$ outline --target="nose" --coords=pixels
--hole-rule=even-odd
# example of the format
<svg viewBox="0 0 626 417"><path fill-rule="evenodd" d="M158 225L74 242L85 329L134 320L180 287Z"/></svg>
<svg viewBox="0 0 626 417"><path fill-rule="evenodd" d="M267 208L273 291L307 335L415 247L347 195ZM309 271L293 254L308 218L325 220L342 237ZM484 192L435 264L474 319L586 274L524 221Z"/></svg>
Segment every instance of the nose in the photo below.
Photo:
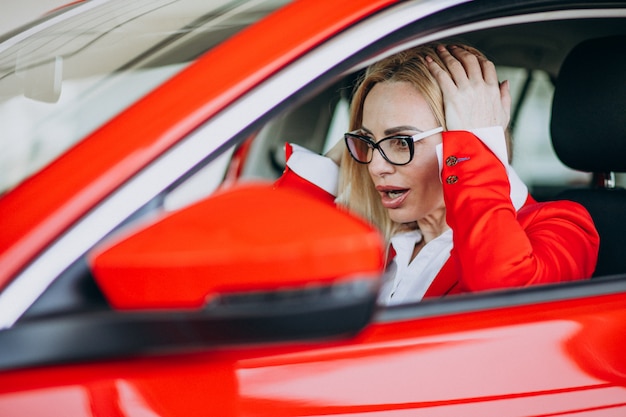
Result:
<svg viewBox="0 0 626 417"><path fill-rule="evenodd" d="M380 177L393 173L395 166L387 161L382 155L378 149L373 150L372 159L368 165L368 169L371 176L375 176Z"/></svg>

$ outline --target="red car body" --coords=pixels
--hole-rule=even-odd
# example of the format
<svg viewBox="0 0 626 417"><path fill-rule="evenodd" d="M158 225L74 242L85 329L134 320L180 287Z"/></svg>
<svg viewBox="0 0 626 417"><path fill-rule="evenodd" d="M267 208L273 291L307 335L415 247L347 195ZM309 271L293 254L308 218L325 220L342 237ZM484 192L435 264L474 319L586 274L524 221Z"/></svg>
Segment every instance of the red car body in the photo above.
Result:
<svg viewBox="0 0 626 417"><path fill-rule="evenodd" d="M625 406L624 358L619 347L625 341L614 339L615 335L624 334L624 304L622 295L593 297L585 308L579 300L489 310L471 314L451 314L439 317L374 323L350 341L299 343L280 346L221 349L170 356L158 356L20 370L3 374L0 407L4 414L52 415L59 410L75 416L123 415L134 416L223 415L293 416L298 415L463 415L472 416L521 415L620 415Z"/></svg>
<svg viewBox="0 0 626 417"><path fill-rule="evenodd" d="M116 325L98 313L85 316L84 322L48 326L47 321L24 323L32 328L22 332L20 320L0 332L0 355L16 352L37 332L32 344L46 343L42 350L75 352L39 361L26 359L14 367L7 356L0 374L0 416L16 416L302 416L623 416L626 410L626 282L623 278L500 292L377 310L362 330L340 336L296 337L292 340L223 341L142 349L83 355L68 345L82 339L76 333L89 329L83 337L106 345L107 327ZM347 2L299 0L282 8L226 40L91 133L45 167L0 197L0 289L5 289L48 248L124 184L176 146L199 127L295 61L351 27L396 4L393 0L354 0ZM526 12L555 8L541 2L529 2ZM615 2L612 6L624 20L626 5ZM297 211L288 221L299 221ZM131 340L134 327L127 327Z"/></svg>

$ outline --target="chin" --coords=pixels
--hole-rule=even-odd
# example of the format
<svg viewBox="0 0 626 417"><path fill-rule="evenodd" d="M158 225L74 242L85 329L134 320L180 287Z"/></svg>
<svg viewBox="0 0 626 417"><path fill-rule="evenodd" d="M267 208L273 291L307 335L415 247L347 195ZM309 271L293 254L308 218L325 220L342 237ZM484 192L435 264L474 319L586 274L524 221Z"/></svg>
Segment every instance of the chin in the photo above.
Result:
<svg viewBox="0 0 626 417"><path fill-rule="evenodd" d="M388 210L388 213L391 220L396 223L402 224L406 224L415 223L416 221L415 217L411 216L406 213L399 212L396 208L396 210Z"/></svg>

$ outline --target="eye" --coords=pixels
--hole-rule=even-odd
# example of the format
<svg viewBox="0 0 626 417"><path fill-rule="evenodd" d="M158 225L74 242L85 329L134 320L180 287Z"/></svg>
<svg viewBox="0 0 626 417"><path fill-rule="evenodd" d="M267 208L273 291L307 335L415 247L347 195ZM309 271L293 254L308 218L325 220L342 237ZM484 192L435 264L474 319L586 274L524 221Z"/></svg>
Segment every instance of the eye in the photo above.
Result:
<svg viewBox="0 0 626 417"><path fill-rule="evenodd" d="M408 142L412 139L411 138L406 136L397 136L399 137L390 138L389 141L389 146L393 149L397 151L405 150L408 151L410 146Z"/></svg>

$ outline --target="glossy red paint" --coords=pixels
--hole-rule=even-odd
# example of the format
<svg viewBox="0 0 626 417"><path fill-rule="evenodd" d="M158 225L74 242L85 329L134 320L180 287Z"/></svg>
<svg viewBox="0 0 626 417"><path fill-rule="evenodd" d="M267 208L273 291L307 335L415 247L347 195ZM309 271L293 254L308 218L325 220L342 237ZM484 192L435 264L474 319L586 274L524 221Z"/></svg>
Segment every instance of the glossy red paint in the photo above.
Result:
<svg viewBox="0 0 626 417"><path fill-rule="evenodd" d="M209 198L170 215L94 252L91 257L91 266L96 282L112 306L119 309L153 309L157 308L200 309L206 305L207 299L219 294L239 294L251 291L279 291L286 288L299 289L315 286L331 286L341 280L368 280L374 289L384 268L384 242L379 232L366 223L324 201L289 188L275 188L271 183L239 186L213 195ZM295 214L309 220L305 222L285 221Z"/></svg>
<svg viewBox="0 0 626 417"><path fill-rule="evenodd" d="M617 348L626 342L626 315L621 294L577 300L375 324L351 340L275 346L251 346L178 355L59 366L0 374L0 415L10 415L11 409L19 409L34 417L52 415L62 408L64 415L83 416L257 416L330 415L353 416L523 416L576 415L594 410L598 416L622 415L626 410L626 359ZM608 336L622 335L622 339L607 343Z"/></svg>
<svg viewBox="0 0 626 417"><path fill-rule="evenodd" d="M195 128L263 80L329 37L360 20L396 2L395 0L358 0L347 2L300 0L289 5L217 47L189 67L100 128L57 160L0 199L0 273L0 289L5 287L18 272L46 246L66 230L72 224L138 171L163 153ZM225 66L224 61L233 64Z"/></svg>

